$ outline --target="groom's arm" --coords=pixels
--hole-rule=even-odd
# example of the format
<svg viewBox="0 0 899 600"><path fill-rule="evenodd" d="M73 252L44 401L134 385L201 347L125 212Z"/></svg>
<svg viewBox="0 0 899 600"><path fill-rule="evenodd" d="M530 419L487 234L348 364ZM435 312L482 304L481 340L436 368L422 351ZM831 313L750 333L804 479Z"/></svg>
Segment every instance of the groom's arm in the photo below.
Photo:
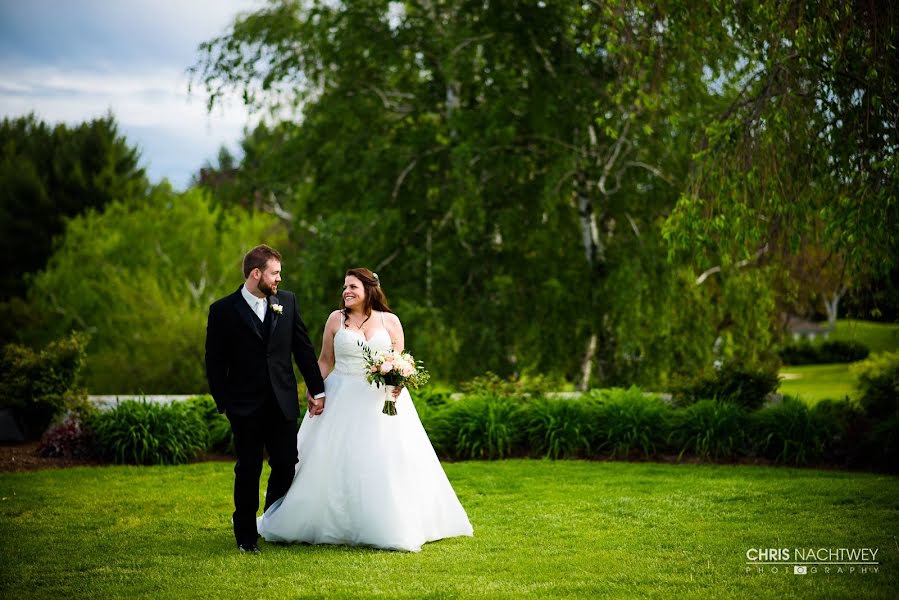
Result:
<svg viewBox="0 0 899 600"><path fill-rule="evenodd" d="M207 380L211 394L219 411L224 412L226 407L225 396L227 372L228 371L227 356L225 348L226 343L221 315L219 311L220 307L213 303L210 307L207 323L207 328L205 348L205 360Z"/></svg>
<svg viewBox="0 0 899 600"><path fill-rule="evenodd" d="M308 390L312 396L318 397L324 394L324 384L312 344L307 329L299 311L296 297L294 294L293 306L292 353L306 384Z"/></svg>

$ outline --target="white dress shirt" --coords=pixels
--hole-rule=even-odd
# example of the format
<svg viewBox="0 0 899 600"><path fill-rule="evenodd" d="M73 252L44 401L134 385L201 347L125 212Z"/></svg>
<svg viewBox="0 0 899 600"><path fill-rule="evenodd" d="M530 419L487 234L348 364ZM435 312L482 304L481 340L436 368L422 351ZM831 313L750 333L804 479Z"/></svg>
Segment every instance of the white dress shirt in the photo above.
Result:
<svg viewBox="0 0 899 600"><path fill-rule="evenodd" d="M265 298L259 298L252 294L244 285L241 289L241 293L253 312L256 314L260 321L264 321L266 306L267 302Z"/></svg>

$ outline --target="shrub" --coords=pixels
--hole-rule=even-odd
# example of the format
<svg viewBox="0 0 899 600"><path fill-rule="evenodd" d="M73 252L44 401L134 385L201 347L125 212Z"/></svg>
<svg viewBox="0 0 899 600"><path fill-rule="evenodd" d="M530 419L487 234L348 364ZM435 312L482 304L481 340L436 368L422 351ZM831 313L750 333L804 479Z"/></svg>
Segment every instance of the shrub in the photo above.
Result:
<svg viewBox="0 0 899 600"><path fill-rule="evenodd" d="M40 436L52 420L63 412L66 406L66 394L73 388L84 360L84 351L87 341L85 335L74 333L68 337L52 342L40 352L15 344L8 344L4 349L0 364L0 407L16 409L26 436L32 439Z"/></svg>
<svg viewBox="0 0 899 600"><path fill-rule="evenodd" d="M186 408L194 412L206 426L208 433L208 444L206 449L235 455L233 436L230 423L225 415L220 413L212 397L208 395L203 395L187 399L185 403Z"/></svg>
<svg viewBox="0 0 899 600"><path fill-rule="evenodd" d="M600 404L592 399L542 398L529 404L526 410L527 431L530 453L554 459L577 457L588 457L596 443L599 426Z"/></svg>
<svg viewBox="0 0 899 600"><path fill-rule="evenodd" d="M747 413L742 407L734 403L712 400L702 400L678 412L675 417L673 430L669 439L673 438L680 449L679 458L688 453L704 458L734 458L743 446L746 438Z"/></svg>
<svg viewBox="0 0 899 600"><path fill-rule="evenodd" d="M869 458L875 466L894 472L899 471L899 412L889 418L877 424L871 433L869 440Z"/></svg>
<svg viewBox="0 0 899 600"><path fill-rule="evenodd" d="M209 435L205 425L195 410L183 403L158 404L145 401L125 400L110 410L99 413L91 422L95 433L98 450L103 457L120 464L137 464L141 465L158 464L164 465L185 463L208 446Z"/></svg>
<svg viewBox="0 0 899 600"><path fill-rule="evenodd" d="M45 432L41 438L39 446L39 452L42 456L58 458L91 458L94 454L94 444L93 433L90 428L83 423L81 417L73 412L60 422L50 426Z"/></svg>
<svg viewBox="0 0 899 600"><path fill-rule="evenodd" d="M506 457L521 452L523 444L523 429L521 425L522 409L519 402L511 398L491 395L465 396L459 400L451 402L430 419L428 432L436 451L447 457L458 459L494 459Z"/></svg>
<svg viewBox="0 0 899 600"><path fill-rule="evenodd" d="M809 411L805 403L790 397L785 397L782 403L764 408L751 415L753 443L756 452L777 462L801 465L809 463L822 457L828 448L833 434L829 423L822 417L821 413Z"/></svg>
<svg viewBox="0 0 899 600"><path fill-rule="evenodd" d="M714 399L732 402L749 411L755 410L763 405L768 394L775 391L779 384L778 374L774 371L746 368L733 365L726 365L711 376L701 377L677 389L674 394L677 404L685 406L701 400Z"/></svg>
<svg viewBox="0 0 899 600"><path fill-rule="evenodd" d="M609 449L612 457L627 457L636 451L646 457L653 455L667 437L671 410L659 397L645 395L639 388L633 386L626 390L618 388L595 391L592 396L601 399L599 436L602 441L599 450Z"/></svg>
<svg viewBox="0 0 899 600"><path fill-rule="evenodd" d="M460 385L461 391L467 395L483 395L488 394L493 396L514 397L543 396L549 392L558 391L565 386L564 381L560 378L540 374L532 376L512 377L508 379L503 379L491 372L482 375Z"/></svg>
<svg viewBox="0 0 899 600"><path fill-rule="evenodd" d="M424 404L432 408L438 408L447 404L452 396L452 389L441 387L432 383L414 391L412 395L416 405Z"/></svg>
<svg viewBox="0 0 899 600"><path fill-rule="evenodd" d="M827 436L827 441L822 458L834 462L856 463L861 457L864 436L868 433L870 425L857 404L845 399L840 401L828 400L823 400L814 405L810 410L810 416L814 422L818 423Z"/></svg>
<svg viewBox="0 0 899 600"><path fill-rule="evenodd" d="M780 357L784 364L793 365L843 363L855 362L867 358L870 352L867 346L859 342L834 340L815 344L808 342L794 343L784 346L779 352Z"/></svg>
<svg viewBox="0 0 899 600"><path fill-rule="evenodd" d="M887 418L897 412L899 408L899 352L876 354L861 362L850 367L850 371L857 377L857 386L861 393L859 401L868 416L877 419Z"/></svg>
<svg viewBox="0 0 899 600"><path fill-rule="evenodd" d="M440 387L432 383L416 390L411 390L411 396L417 413L419 417L426 429L430 428L432 418L445 407L450 400L452 393L451 389Z"/></svg>

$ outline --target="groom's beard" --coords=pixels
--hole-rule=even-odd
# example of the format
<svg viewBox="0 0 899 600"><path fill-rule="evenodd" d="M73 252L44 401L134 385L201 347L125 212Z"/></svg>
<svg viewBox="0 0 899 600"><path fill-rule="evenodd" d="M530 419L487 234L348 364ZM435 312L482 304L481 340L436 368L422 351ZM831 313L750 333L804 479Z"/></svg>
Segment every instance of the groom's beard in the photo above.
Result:
<svg viewBox="0 0 899 600"><path fill-rule="evenodd" d="M260 280L257 287L261 291L268 296L275 295L277 290L277 284L273 287L264 282L265 281Z"/></svg>

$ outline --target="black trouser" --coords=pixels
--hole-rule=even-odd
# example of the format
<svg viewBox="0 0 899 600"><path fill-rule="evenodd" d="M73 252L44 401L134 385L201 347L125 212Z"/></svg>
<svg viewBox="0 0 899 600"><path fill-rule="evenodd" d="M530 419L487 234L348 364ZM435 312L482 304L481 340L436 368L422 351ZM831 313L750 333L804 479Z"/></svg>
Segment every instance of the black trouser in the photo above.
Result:
<svg viewBox="0 0 899 600"><path fill-rule="evenodd" d="M258 410L247 416L228 415L232 428L237 459L235 471L233 526L237 544L255 544L257 539L256 516L259 506L259 483L262 470L263 448L268 449L271 471L266 494L265 509L285 495L293 480L298 459L297 442L297 420L285 418L275 399L270 396Z"/></svg>

